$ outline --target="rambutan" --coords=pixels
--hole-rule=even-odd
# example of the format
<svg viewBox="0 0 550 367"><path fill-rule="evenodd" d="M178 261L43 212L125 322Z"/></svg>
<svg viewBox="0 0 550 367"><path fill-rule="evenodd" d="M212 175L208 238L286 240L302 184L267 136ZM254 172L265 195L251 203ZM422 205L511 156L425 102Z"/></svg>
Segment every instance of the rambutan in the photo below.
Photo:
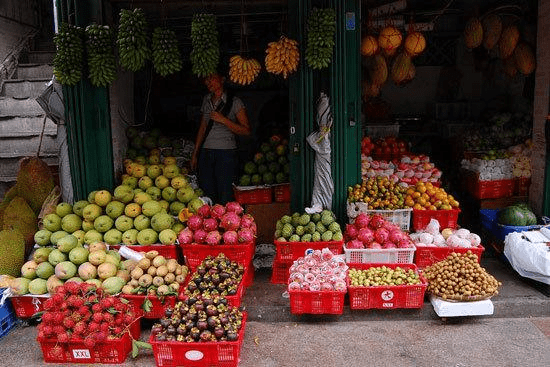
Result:
<svg viewBox="0 0 550 367"><path fill-rule="evenodd" d="M103 319L103 315L100 313L94 313L92 316L92 318L93 322L100 323Z"/></svg>
<svg viewBox="0 0 550 367"><path fill-rule="evenodd" d="M61 343L65 343L69 342L70 337L69 336L67 333L64 332L62 333L57 334L57 341Z"/></svg>
<svg viewBox="0 0 550 367"><path fill-rule="evenodd" d="M102 307L101 307L100 303L97 303L92 305L92 311L94 314L99 313L102 311Z"/></svg>
<svg viewBox="0 0 550 367"><path fill-rule="evenodd" d="M100 324L96 322L92 322L88 324L88 329L89 333L92 333L100 330Z"/></svg>
<svg viewBox="0 0 550 367"><path fill-rule="evenodd" d="M63 325L65 328L66 329L72 329L75 325L75 321L71 318L65 318L63 321Z"/></svg>

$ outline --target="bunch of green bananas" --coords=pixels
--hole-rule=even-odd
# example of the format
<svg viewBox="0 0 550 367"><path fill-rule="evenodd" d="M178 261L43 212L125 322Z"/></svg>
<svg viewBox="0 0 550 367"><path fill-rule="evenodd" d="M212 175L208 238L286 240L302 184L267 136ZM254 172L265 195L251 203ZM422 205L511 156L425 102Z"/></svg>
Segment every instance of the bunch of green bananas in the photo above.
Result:
<svg viewBox="0 0 550 367"><path fill-rule="evenodd" d="M214 15L210 14L194 14L191 25L191 32L192 50L190 55L190 59L192 64L192 73L200 77L205 77L216 72L219 61L220 54L218 40L218 33L216 27L216 20Z"/></svg>
<svg viewBox="0 0 550 367"><path fill-rule="evenodd" d="M53 72L59 82L64 85L72 86L78 83L81 79L82 75L83 55L84 51L83 40L83 34L82 29L69 23L63 22L60 27L58 32L54 37L57 51L53 61Z"/></svg>
<svg viewBox="0 0 550 367"><path fill-rule="evenodd" d="M156 27L152 36L152 59L155 71L163 77L181 70L182 64L180 53L178 46L178 41L174 31L166 28Z"/></svg>
<svg viewBox="0 0 550 367"><path fill-rule="evenodd" d="M315 7L311 12L307 22L306 46L305 57L307 64L314 69L320 69L328 67L332 58L333 48L335 44L336 18L335 11L331 8L320 9Z"/></svg>
<svg viewBox="0 0 550 367"><path fill-rule="evenodd" d="M124 69L135 72L143 68L150 52L148 44L147 29L147 24L143 10L139 7L132 10L121 9L120 14L120 20L117 40L120 62L121 65Z"/></svg>
<svg viewBox="0 0 550 367"><path fill-rule="evenodd" d="M113 51L114 32L108 25L99 25L94 23L87 26L85 30L88 62L89 77L91 84L97 87L105 87L116 79L116 60Z"/></svg>

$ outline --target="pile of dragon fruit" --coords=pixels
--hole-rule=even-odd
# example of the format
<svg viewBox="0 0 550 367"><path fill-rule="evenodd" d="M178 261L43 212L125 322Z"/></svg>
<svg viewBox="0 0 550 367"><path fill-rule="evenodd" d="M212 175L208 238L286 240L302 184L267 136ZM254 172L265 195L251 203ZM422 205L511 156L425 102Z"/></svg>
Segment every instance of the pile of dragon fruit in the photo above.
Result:
<svg viewBox="0 0 550 367"><path fill-rule="evenodd" d="M345 245L346 249L379 249L402 248L409 248L414 246L408 234L402 231L399 226L386 220L385 218L378 214L370 216L364 213L360 213L352 224L347 224L344 235L346 243Z"/></svg>
<svg viewBox="0 0 550 367"><path fill-rule="evenodd" d="M254 219L250 214L244 214L244 210L240 204L236 202L228 202L225 206L220 204L216 204L212 206L206 204L200 207L197 212L188 218L187 225L178 235L178 240L179 244L187 244L232 245L249 243L253 241L256 235L257 229Z"/></svg>
<svg viewBox="0 0 550 367"><path fill-rule="evenodd" d="M345 281L348 267L342 257L334 254L327 248L320 250L315 250L294 261L293 265L289 268L289 281L288 290L325 291L334 291L345 292L347 288Z"/></svg>

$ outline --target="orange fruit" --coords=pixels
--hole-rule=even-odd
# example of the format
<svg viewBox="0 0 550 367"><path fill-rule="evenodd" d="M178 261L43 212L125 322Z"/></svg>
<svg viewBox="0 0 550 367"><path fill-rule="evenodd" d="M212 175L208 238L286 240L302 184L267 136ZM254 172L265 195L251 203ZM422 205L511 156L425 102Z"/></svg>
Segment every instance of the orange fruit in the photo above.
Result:
<svg viewBox="0 0 550 367"><path fill-rule="evenodd" d="M414 192L412 195L412 197L416 199L417 198L421 197L421 193L419 192Z"/></svg>
<svg viewBox="0 0 550 367"><path fill-rule="evenodd" d="M421 210L425 210L424 209L420 204L416 203L415 205L414 203L413 209Z"/></svg>

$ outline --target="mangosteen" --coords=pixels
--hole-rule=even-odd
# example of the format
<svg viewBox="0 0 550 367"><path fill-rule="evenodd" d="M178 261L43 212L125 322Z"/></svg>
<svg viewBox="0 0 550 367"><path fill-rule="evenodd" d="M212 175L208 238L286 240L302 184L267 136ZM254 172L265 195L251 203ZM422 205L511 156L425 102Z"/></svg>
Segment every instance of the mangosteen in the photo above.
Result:
<svg viewBox="0 0 550 367"><path fill-rule="evenodd" d="M206 266L201 264L201 265L198 266L196 270L196 273L202 276L203 275L207 272L207 268Z"/></svg>
<svg viewBox="0 0 550 367"><path fill-rule="evenodd" d="M206 342L211 340L212 333L208 330L203 330L200 335L200 340Z"/></svg>
<svg viewBox="0 0 550 367"><path fill-rule="evenodd" d="M220 322L219 318L216 316L211 316L207 318L207 323L209 327L210 328L212 329L216 327Z"/></svg>
<svg viewBox="0 0 550 367"><path fill-rule="evenodd" d="M166 341L167 337L166 339L166 334L164 333L160 333L156 335L156 340L159 341Z"/></svg>
<svg viewBox="0 0 550 367"><path fill-rule="evenodd" d="M196 341L198 341L199 340L201 331L196 327L193 327L190 331L189 335Z"/></svg>
<svg viewBox="0 0 550 367"><path fill-rule="evenodd" d="M171 323L171 320L168 318L162 318L160 321L160 323L163 328L167 328Z"/></svg>
<svg viewBox="0 0 550 367"><path fill-rule="evenodd" d="M197 300L197 298L193 296L189 296L186 300L186 302L188 306L192 306Z"/></svg>
<svg viewBox="0 0 550 367"><path fill-rule="evenodd" d="M197 314L198 314L197 310L193 306L188 312L186 316L187 321L188 320L195 321L197 318Z"/></svg>
<svg viewBox="0 0 550 367"><path fill-rule="evenodd" d="M201 311L205 309L205 306L202 300L198 300L194 305L194 306L197 311Z"/></svg>
<svg viewBox="0 0 550 367"><path fill-rule="evenodd" d="M203 281L207 283L211 282L212 278L212 275L210 273L206 273L202 278L202 282Z"/></svg>
<svg viewBox="0 0 550 367"><path fill-rule="evenodd" d="M166 331L167 335L175 335L176 333L176 327L175 327L172 325L171 325L167 327Z"/></svg>
<svg viewBox="0 0 550 367"><path fill-rule="evenodd" d="M219 271L217 267L212 267L214 268L209 269L208 273L210 276L218 273Z"/></svg>
<svg viewBox="0 0 550 367"><path fill-rule="evenodd" d="M167 341L175 341L176 339L174 335L167 335L166 340Z"/></svg>
<svg viewBox="0 0 550 367"><path fill-rule="evenodd" d="M187 286L187 288L190 292L194 292L198 288L196 283L194 281L190 281Z"/></svg>
<svg viewBox="0 0 550 367"><path fill-rule="evenodd" d="M178 310L179 310L180 315L185 315L187 314L189 310L189 306L186 304L181 304L183 305L179 306Z"/></svg>
<svg viewBox="0 0 550 367"><path fill-rule="evenodd" d="M195 342L195 340L191 335L187 335L187 337L186 335L183 341L188 342L186 343L190 343Z"/></svg>
<svg viewBox="0 0 550 367"><path fill-rule="evenodd" d="M227 291L228 294L231 295L235 295L237 292L237 288L234 286L230 286Z"/></svg>
<svg viewBox="0 0 550 367"><path fill-rule="evenodd" d="M195 322L192 320L187 320L185 324L185 327L188 332L195 326Z"/></svg>
<svg viewBox="0 0 550 367"><path fill-rule="evenodd" d="M216 316L218 315L218 311L216 307L212 304L211 304L206 307L206 312L208 316Z"/></svg>
<svg viewBox="0 0 550 367"><path fill-rule="evenodd" d="M205 311L199 311L198 314L198 319L206 319L208 316Z"/></svg>
<svg viewBox="0 0 550 367"><path fill-rule="evenodd" d="M229 323L229 319L226 313L223 313L218 316L218 317L222 325L227 325Z"/></svg>
<svg viewBox="0 0 550 367"><path fill-rule="evenodd" d="M220 294L219 290L217 289L213 289L211 292L212 295L219 296Z"/></svg>
<svg viewBox="0 0 550 367"><path fill-rule="evenodd" d="M157 323L153 325L151 329L152 334L157 334L163 331L163 326Z"/></svg>
<svg viewBox="0 0 550 367"><path fill-rule="evenodd" d="M227 272L224 271L220 273L219 276L222 280L228 279L230 276L231 275Z"/></svg>
<svg viewBox="0 0 550 367"><path fill-rule="evenodd" d="M219 284L221 280L219 274L213 274L211 278L212 283L215 285Z"/></svg>
<svg viewBox="0 0 550 367"><path fill-rule="evenodd" d="M218 290L221 291L225 290L227 288L227 284L226 286L225 282L221 282L223 283L219 283L217 287Z"/></svg>
<svg viewBox="0 0 550 367"><path fill-rule="evenodd" d="M227 299L224 297L219 297L219 303L225 306L227 305Z"/></svg>
<svg viewBox="0 0 550 367"><path fill-rule="evenodd" d="M238 334L236 330L234 329L230 329L229 331L228 329L226 336L228 341L233 341L237 340L238 336Z"/></svg>
<svg viewBox="0 0 550 367"><path fill-rule="evenodd" d="M172 315L174 310L171 308L167 308L164 313L166 317L170 318Z"/></svg>
<svg viewBox="0 0 550 367"><path fill-rule="evenodd" d="M206 318L202 318L198 320L196 324L197 328L202 331L202 330L206 330L208 327L207 319Z"/></svg>
<svg viewBox="0 0 550 367"><path fill-rule="evenodd" d="M187 329L186 331L185 325L181 324L176 328L176 333L179 335L184 335L187 333Z"/></svg>
<svg viewBox="0 0 550 367"><path fill-rule="evenodd" d="M225 332L224 328L220 325L218 326L216 326L214 330L214 335L215 335L217 339L219 339L225 336Z"/></svg>
<svg viewBox="0 0 550 367"><path fill-rule="evenodd" d="M203 297L203 303L207 306L208 306L213 304L213 300L212 296L208 295Z"/></svg>
<svg viewBox="0 0 550 367"><path fill-rule="evenodd" d="M176 341L181 342L183 342L185 338L185 336L183 335L177 335L176 340Z"/></svg>
<svg viewBox="0 0 550 367"><path fill-rule="evenodd" d="M171 326L174 326L176 328L178 327L181 321L180 319L172 318L171 321Z"/></svg>
<svg viewBox="0 0 550 367"><path fill-rule="evenodd" d="M206 291L204 290L208 289L208 287L207 283L203 282L200 282L198 286L198 289L201 291Z"/></svg>

